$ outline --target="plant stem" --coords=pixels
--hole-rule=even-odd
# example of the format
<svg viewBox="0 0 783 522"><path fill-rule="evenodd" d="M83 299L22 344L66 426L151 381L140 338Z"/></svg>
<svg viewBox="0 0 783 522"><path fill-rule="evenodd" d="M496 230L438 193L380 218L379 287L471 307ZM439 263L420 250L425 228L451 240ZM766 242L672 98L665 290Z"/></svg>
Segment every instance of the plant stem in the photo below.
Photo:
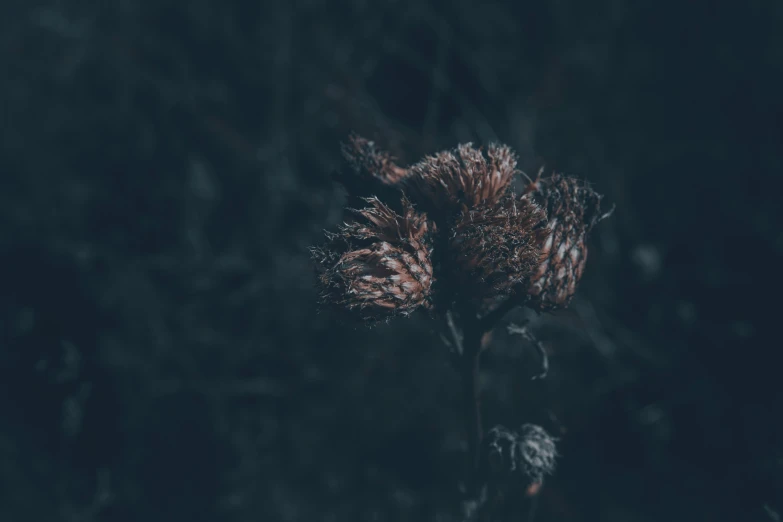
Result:
<svg viewBox="0 0 783 522"><path fill-rule="evenodd" d="M482 415L480 392L480 370L481 356L488 343L492 325L488 329L485 324L469 313L468 309L463 309L461 316L464 325L460 341L461 354L457 361L462 381L465 403L464 407L469 451L471 462L471 477L477 479L481 461L481 447L484 433ZM476 482L471 479L469 483Z"/></svg>
<svg viewBox="0 0 783 522"><path fill-rule="evenodd" d="M482 484L481 469L481 450L484 432L482 415L480 391L480 369L481 355L489 342L490 334L496 325L511 309L524 302L524 297L512 296L494 310L482 317L478 317L470 303L457 299L453 311L458 313L460 328L458 328L452 312L447 313L447 321L454 343L454 360L461 377L464 397L464 412L468 443L469 464L466 468L465 484L469 498L478 498Z"/></svg>
<svg viewBox="0 0 783 522"><path fill-rule="evenodd" d="M472 460L474 472L478 470L480 462L480 450L483 437L483 427L481 410L479 381L480 359L482 348L481 344L482 334L477 330L467 332L463 341L463 352L461 360L461 374L465 395L465 408L468 434L469 450Z"/></svg>
<svg viewBox="0 0 783 522"><path fill-rule="evenodd" d="M510 311L516 307L524 305L527 301L527 295L520 292L519 294L510 296L496 308L488 313L480 319L480 326L485 331L491 331L500 320Z"/></svg>

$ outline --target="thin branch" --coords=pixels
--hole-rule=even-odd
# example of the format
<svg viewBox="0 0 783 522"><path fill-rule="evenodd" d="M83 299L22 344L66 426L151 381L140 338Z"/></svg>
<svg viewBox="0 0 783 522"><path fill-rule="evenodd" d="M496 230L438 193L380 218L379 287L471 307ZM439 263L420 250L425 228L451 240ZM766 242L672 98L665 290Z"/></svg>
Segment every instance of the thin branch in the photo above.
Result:
<svg viewBox="0 0 783 522"><path fill-rule="evenodd" d="M513 334L520 335L535 347L541 359L542 372L532 378L533 380L545 378L547 376L549 367L548 355L545 347L530 331L526 325L520 326L512 323L507 326L508 333Z"/></svg>
<svg viewBox="0 0 783 522"><path fill-rule="evenodd" d="M776 522L779 522L781 519L780 515L767 504L764 504L763 508L770 519Z"/></svg>
<svg viewBox="0 0 783 522"><path fill-rule="evenodd" d="M464 353L463 338L463 334L456 325L451 311L446 311L446 320L454 342L454 346L456 350L458 355L462 356Z"/></svg>
<svg viewBox="0 0 783 522"><path fill-rule="evenodd" d="M534 522L536 513L538 498L538 496L533 496L531 500L530 506L527 519L528 522Z"/></svg>
<svg viewBox="0 0 783 522"><path fill-rule="evenodd" d="M463 366L463 380L465 387L469 422L468 429L473 433L470 433L470 448L473 461L474 472L478 470L480 463L480 450L483 437L483 426L480 396L480 358L481 354L480 337L471 341L469 348L469 352L464 355Z"/></svg>

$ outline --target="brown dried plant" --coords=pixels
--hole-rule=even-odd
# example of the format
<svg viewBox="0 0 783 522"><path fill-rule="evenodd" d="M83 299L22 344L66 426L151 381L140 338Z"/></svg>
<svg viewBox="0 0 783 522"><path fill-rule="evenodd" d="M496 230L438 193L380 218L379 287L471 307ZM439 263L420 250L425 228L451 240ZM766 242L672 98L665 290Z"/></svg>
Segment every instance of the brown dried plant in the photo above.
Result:
<svg viewBox="0 0 783 522"><path fill-rule="evenodd" d="M518 198L513 195L506 195L497 204L464 211L458 216L451 230L449 246L456 277L467 292L474 298L492 298L509 295L516 286L525 282L542 261L542 249L549 232L546 226L546 213L528 196Z"/></svg>
<svg viewBox="0 0 783 522"><path fill-rule="evenodd" d="M391 156L366 139L353 135L342 148L350 173L339 178L354 197L371 190L383 195L385 202L377 197L362 198L369 206L351 212L353 219L339 227L337 233L327 233L324 245L310 249L317 268L322 303L344 310L369 323L426 309L447 319L456 368L461 374L465 395L465 412L470 461L464 483L472 508L465 510L466 519L477 520L491 517L497 506L480 493L492 484L492 499L502 499L509 484L490 478L515 475L498 473L498 467L511 471L518 469L529 479L527 492L538 492L544 476L554 470L555 442L540 426L524 425L521 434L498 428L489 431L489 445L483 443L485 433L482 418L478 375L482 351L488 348L492 330L510 309L524 304L541 313L568 306L585 269L588 236L597 223L612 213L601 211L601 197L584 182L558 174L532 181L520 197L508 189L518 172L516 155L505 145L490 145L486 151L468 144L430 156L408 168L400 167ZM543 345L524 327L524 338L538 349L543 358L544 376L548 365Z"/></svg>
<svg viewBox="0 0 783 522"><path fill-rule="evenodd" d="M336 234L327 234L328 241L322 246L310 250L319 267L319 280L322 290L323 303L341 306L364 320L372 322L398 315L407 315L419 307L428 307L433 276L433 271L430 259L431 249L428 236L428 224L424 215L416 213L408 200L403 198L404 215L400 215L376 198L366 198L369 207L352 211L356 219L343 225Z"/></svg>
<svg viewBox="0 0 783 522"><path fill-rule="evenodd" d="M491 206L498 202L505 193L516 173L517 158L508 146L494 144L489 146L486 153L468 143L460 145L453 151L445 151L425 158L420 162L410 167L410 174L405 180L406 187L416 202L439 214L453 214L468 209L475 209L483 205Z"/></svg>
<svg viewBox="0 0 783 522"><path fill-rule="evenodd" d="M347 143L342 144L342 153L352 171L358 176L378 180L381 184L392 186L399 184L410 174L409 170L397 165L396 160L391 154L376 147L375 142L357 135L351 135Z"/></svg>
<svg viewBox="0 0 783 522"><path fill-rule="evenodd" d="M538 178L527 187L526 192L546 210L548 221L548 236L542 247L542 261L531 278L528 293L531 298L528 306L541 310L554 310L568 305L573 297L584 270L588 252L587 243L588 236L596 224L612 213L601 213L601 197L585 183L577 179L557 174L549 178Z"/></svg>

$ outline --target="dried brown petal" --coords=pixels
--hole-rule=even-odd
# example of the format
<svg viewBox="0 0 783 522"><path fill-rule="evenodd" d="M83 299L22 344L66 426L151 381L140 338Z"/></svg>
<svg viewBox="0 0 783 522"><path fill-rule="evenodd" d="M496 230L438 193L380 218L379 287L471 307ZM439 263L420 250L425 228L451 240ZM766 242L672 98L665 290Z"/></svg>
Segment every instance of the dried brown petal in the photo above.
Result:
<svg viewBox="0 0 783 522"><path fill-rule="evenodd" d="M455 222L449 244L460 287L477 298L492 298L510 294L513 287L525 281L538 266L541 260L541 248L548 234L545 212L529 197L508 195L495 205L463 212Z"/></svg>
<svg viewBox="0 0 783 522"><path fill-rule="evenodd" d="M327 234L327 243L321 247L312 249L312 255L319 268L319 285L322 291L322 303L337 305L368 321L376 321L398 315L407 315L421 306L429 307L431 286L433 281L430 246L426 216L415 211L407 199L402 199L403 215L399 215L375 198L368 198L369 207L354 211L357 219L342 226L337 234Z"/></svg>
<svg viewBox="0 0 783 522"><path fill-rule="evenodd" d="M433 156L429 156L420 162L410 167L411 175L405 180L413 198L428 209L439 213L454 214L464 209L472 209L482 205L492 205L498 202L507 190L516 172L516 157L508 146L494 144L489 146L485 155L478 149L467 143L458 146L455 150L441 152Z"/></svg>
<svg viewBox="0 0 783 522"><path fill-rule="evenodd" d="M343 232L361 239L375 239L384 241L395 242L402 240L419 240L429 233L429 225L426 214L417 212L407 198L403 196L401 201L402 207L402 216L375 197L365 198L363 200L371 205L363 209L349 209L358 219L345 225L341 228Z"/></svg>
<svg viewBox="0 0 783 522"><path fill-rule="evenodd" d="M396 164L395 158L389 153L378 148L375 142L354 134L349 137L348 142L342 145L342 153L354 176L354 180L348 180L349 184L369 184L373 182L387 186L396 186L410 174L408 170Z"/></svg>
<svg viewBox="0 0 783 522"><path fill-rule="evenodd" d="M528 186L526 193L534 198L547 212L549 235L543 246L541 263L531 278L528 292L532 299L529 305L541 311L552 310L566 306L570 303L583 273L588 251L586 241L593 227L609 213L602 214L601 207L602 196L593 191L587 184L577 179L556 174L548 178L539 178Z"/></svg>

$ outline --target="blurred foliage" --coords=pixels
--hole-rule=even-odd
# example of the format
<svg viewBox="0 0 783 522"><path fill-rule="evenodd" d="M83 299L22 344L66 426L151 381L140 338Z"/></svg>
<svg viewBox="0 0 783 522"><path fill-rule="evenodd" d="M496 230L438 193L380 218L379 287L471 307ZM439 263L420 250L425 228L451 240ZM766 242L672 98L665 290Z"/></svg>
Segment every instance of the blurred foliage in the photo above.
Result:
<svg viewBox="0 0 783 522"><path fill-rule="evenodd" d="M0 520L81 520L450 520L461 443L459 391L436 325L424 320L399 321L371 330L348 328L317 309L307 248L341 218L342 195L328 179L339 158L339 142L352 130L376 139L406 161L461 142L503 141L520 152L521 168L532 175L542 165L588 179L617 206L617 213L596 232L581 290L571 312L535 317L530 325L551 351L552 376L545 382L528 380L537 368L534 351L499 329L484 374L487 423L538 422L561 434L562 460L537 500L536 521L774 520L783 510L783 441L776 324L780 294L783 109L783 3L637 2L622 0L487 3L399 0L328 2L321 0L112 2L9 0L0 15L1 116L0 267Z"/></svg>

